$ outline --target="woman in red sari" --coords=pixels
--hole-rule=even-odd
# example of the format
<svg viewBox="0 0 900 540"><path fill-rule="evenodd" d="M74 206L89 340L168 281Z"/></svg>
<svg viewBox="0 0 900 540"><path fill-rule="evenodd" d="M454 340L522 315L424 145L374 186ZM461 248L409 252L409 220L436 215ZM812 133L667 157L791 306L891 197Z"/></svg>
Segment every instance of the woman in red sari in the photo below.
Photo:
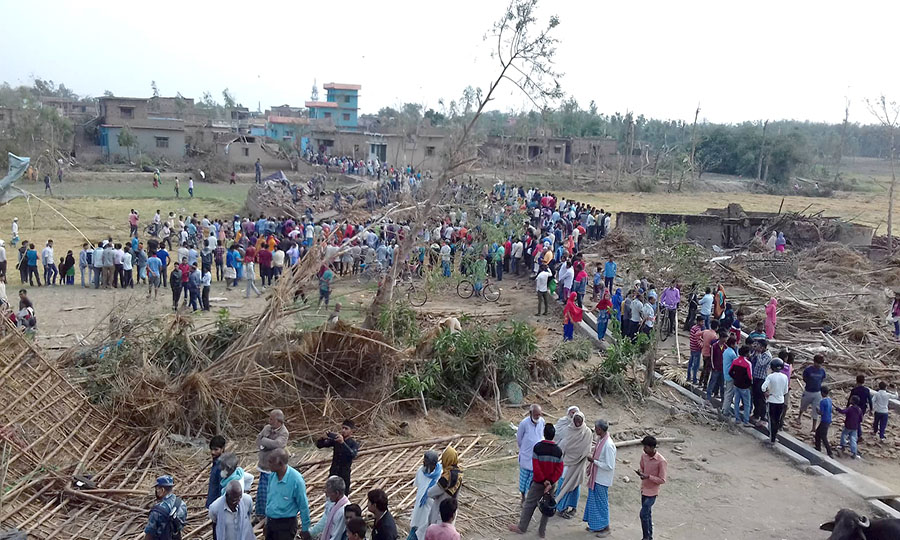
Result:
<svg viewBox="0 0 900 540"><path fill-rule="evenodd" d="M563 312L564 332L564 341L570 341L573 339L574 331L574 325L581 322L583 318L583 310L576 303L577 294L574 292L570 292L566 305Z"/></svg>

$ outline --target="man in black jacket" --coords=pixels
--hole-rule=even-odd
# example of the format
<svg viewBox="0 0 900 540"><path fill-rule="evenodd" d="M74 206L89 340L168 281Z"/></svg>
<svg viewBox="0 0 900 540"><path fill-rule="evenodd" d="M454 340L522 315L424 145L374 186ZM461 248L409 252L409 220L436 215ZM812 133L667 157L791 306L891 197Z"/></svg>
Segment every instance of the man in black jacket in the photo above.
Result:
<svg viewBox="0 0 900 540"><path fill-rule="evenodd" d="M352 436L355 425L352 420L348 419L343 422L339 433L326 433L326 437L320 439L316 441L317 448L325 448L329 447L333 448L333 455L331 464L329 474L341 477L345 483L345 494L349 495L350 491L351 473L352 462L357 456L359 449L359 444Z"/></svg>

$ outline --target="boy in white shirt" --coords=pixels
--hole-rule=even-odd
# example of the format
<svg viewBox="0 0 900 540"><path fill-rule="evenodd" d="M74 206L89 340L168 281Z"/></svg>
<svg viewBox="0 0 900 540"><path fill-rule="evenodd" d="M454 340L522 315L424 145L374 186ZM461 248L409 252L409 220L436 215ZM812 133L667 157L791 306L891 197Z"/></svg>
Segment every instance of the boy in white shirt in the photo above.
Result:
<svg viewBox="0 0 900 540"><path fill-rule="evenodd" d="M762 390L765 394L769 413L769 427L771 444L776 443L777 433L781 426L785 402L785 396L788 392L788 379L786 375L781 372L784 364L781 359L777 358L772 360L770 365L772 373L767 376L762 385Z"/></svg>
<svg viewBox="0 0 900 540"><path fill-rule="evenodd" d="M886 382L882 381L878 384L879 390L873 394L872 399L874 413L873 434L878 434L882 443L885 439L885 430L887 425L889 408L889 403L891 399L898 399L898 394L887 391L887 386Z"/></svg>

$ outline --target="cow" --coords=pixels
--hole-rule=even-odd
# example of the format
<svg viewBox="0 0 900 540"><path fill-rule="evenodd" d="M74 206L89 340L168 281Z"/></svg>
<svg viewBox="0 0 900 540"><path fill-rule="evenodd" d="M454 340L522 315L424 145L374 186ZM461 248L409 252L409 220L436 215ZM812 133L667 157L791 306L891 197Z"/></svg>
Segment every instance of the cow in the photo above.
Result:
<svg viewBox="0 0 900 540"><path fill-rule="evenodd" d="M820 526L821 530L832 531L829 540L895 540L900 539L900 519L877 519L869 520L866 516L861 516L848 509L840 509L833 520Z"/></svg>

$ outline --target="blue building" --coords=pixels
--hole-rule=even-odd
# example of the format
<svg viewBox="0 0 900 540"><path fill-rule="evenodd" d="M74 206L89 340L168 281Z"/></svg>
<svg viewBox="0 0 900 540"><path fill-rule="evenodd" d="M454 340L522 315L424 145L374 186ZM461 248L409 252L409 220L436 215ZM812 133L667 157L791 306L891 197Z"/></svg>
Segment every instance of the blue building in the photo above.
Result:
<svg viewBox="0 0 900 540"><path fill-rule="evenodd" d="M310 120L306 118L279 116L271 115L267 119L265 133L266 136L276 141L288 141L293 145L297 140L301 140L301 150L304 150L308 139L309 124Z"/></svg>
<svg viewBox="0 0 900 540"><path fill-rule="evenodd" d="M323 86L327 93L326 101L310 101L305 104L309 111L309 119L331 119L337 129L358 130L358 104L360 85L336 83L328 83Z"/></svg>

